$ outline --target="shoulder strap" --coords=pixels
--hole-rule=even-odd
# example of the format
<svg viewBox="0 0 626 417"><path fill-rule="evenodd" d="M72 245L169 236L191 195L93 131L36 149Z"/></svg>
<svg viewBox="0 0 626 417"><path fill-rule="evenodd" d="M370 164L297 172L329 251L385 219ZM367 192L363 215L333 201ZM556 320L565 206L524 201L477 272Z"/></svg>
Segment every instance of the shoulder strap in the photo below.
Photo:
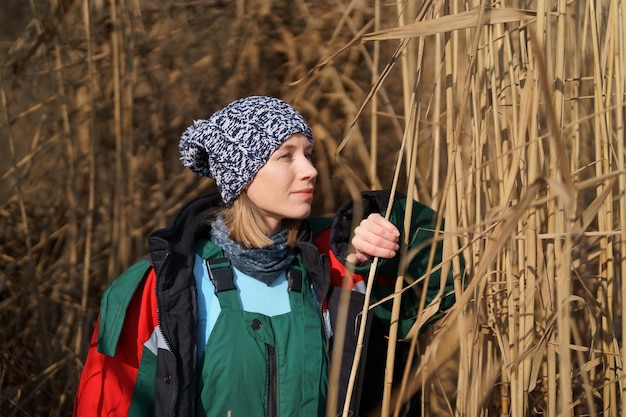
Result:
<svg viewBox="0 0 626 417"><path fill-rule="evenodd" d="M294 261L287 272L288 288L289 293L293 291L300 293L302 290L302 269L298 261Z"/></svg>
<svg viewBox="0 0 626 417"><path fill-rule="evenodd" d="M216 294L222 291L235 290L236 288L234 281L234 274L232 268L231 262L228 258L220 257L221 258L207 259L206 263L210 278L213 283L215 290L215 294Z"/></svg>

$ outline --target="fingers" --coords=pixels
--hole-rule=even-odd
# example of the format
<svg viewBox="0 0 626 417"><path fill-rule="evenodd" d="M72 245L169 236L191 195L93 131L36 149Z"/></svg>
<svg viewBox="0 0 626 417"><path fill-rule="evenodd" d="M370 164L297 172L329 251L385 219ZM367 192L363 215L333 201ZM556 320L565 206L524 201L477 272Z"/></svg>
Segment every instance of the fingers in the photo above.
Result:
<svg viewBox="0 0 626 417"><path fill-rule="evenodd" d="M390 258L395 256L396 252L399 248L398 241L400 235L398 230L393 224L377 213L373 213L360 223L355 229L352 244L356 252L348 256L347 261L351 259L358 263L364 262L371 257L375 257Z"/></svg>
<svg viewBox="0 0 626 417"><path fill-rule="evenodd" d="M362 220L360 226L368 228L373 231L380 232L384 229L384 233L392 236L398 238L400 234L398 230L395 225L388 220L383 217L380 213L371 213L366 219Z"/></svg>
<svg viewBox="0 0 626 417"><path fill-rule="evenodd" d="M346 261L351 264L356 265L364 263L369 260L368 256L362 253L352 253L354 254L350 254L346 257Z"/></svg>

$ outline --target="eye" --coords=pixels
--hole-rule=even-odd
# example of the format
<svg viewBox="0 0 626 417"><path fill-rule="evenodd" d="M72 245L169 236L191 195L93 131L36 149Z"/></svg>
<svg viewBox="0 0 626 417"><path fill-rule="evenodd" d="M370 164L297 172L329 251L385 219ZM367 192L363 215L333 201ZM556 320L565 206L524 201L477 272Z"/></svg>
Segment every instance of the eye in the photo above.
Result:
<svg viewBox="0 0 626 417"><path fill-rule="evenodd" d="M311 160L309 161L313 160L313 153L311 152L307 152L309 153L305 153L305 157L309 160Z"/></svg>

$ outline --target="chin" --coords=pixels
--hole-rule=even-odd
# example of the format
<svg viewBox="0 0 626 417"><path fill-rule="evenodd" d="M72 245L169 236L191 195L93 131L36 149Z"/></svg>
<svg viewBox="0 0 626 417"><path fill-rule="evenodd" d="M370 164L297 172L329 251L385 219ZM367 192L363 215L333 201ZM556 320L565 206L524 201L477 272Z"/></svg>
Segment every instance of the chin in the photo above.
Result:
<svg viewBox="0 0 626 417"><path fill-rule="evenodd" d="M310 208L308 209L293 213L293 215L291 218L295 220L303 220L307 218L311 215L311 210Z"/></svg>

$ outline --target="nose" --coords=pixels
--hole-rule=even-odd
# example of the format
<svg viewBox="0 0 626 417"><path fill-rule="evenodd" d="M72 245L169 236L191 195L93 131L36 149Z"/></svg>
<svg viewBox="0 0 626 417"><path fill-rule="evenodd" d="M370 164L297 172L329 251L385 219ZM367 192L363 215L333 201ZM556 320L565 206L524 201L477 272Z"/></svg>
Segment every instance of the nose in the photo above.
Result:
<svg viewBox="0 0 626 417"><path fill-rule="evenodd" d="M305 156L303 156L300 170L300 174L303 179L314 179L317 177L318 173L317 169L314 166L311 160Z"/></svg>

